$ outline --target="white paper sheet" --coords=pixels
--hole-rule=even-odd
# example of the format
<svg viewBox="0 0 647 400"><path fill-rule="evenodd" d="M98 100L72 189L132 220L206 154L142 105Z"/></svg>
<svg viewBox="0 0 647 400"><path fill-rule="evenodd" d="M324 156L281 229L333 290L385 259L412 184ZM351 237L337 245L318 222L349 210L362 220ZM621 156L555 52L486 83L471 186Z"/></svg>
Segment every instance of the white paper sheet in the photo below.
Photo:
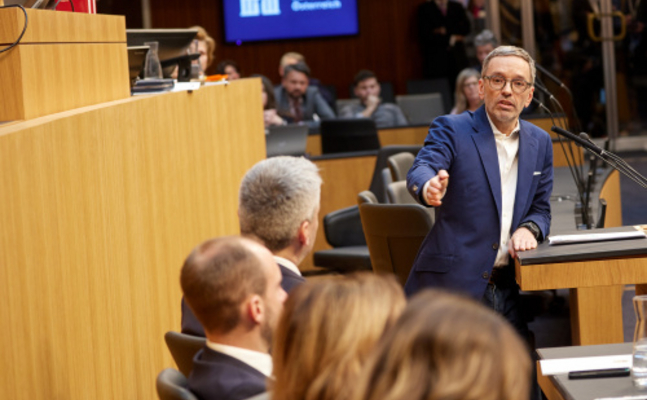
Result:
<svg viewBox="0 0 647 400"><path fill-rule="evenodd" d="M590 233L567 235L563 235L549 236L549 244L552 245L578 243L626 239L639 238L643 238L647 237L644 231L640 230L634 230L636 231L600 233Z"/></svg>
<svg viewBox="0 0 647 400"><path fill-rule="evenodd" d="M618 368L632 368L632 354L626 355L606 356L590 357L586 357L559 359L540 360L541 369L543 375L550 375L565 374L572 371L582 371Z"/></svg>

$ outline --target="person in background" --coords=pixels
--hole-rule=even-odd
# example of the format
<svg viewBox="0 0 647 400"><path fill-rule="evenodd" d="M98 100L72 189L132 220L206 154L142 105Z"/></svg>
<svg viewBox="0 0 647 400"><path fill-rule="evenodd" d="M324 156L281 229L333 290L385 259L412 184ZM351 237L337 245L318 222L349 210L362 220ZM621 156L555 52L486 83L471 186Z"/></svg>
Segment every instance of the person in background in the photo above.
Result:
<svg viewBox="0 0 647 400"><path fill-rule="evenodd" d="M476 55L478 62L478 64L474 66L474 69L481 73L483 63L488 54L489 54L498 46L498 42L492 31L485 29L477 35L474 39L474 45L476 49Z"/></svg>
<svg viewBox="0 0 647 400"><path fill-rule="evenodd" d="M302 63L307 64L305 57L301 54L297 52L287 52L281 57L278 70L280 78L283 79L284 75L284 69L289 65L293 65L298 63ZM310 77L309 81L309 85L318 88L321 95L331 108L334 109L335 107L336 96L324 85L322 83L319 79Z"/></svg>
<svg viewBox="0 0 647 400"><path fill-rule="evenodd" d="M467 110L472 111L476 111L483 103L479 94L479 86L480 73L473 69L468 68L461 71L458 76L456 81L455 100L454 108L451 110L450 114L459 114Z"/></svg>
<svg viewBox="0 0 647 400"><path fill-rule="evenodd" d="M324 278L307 282L294 290L285 304L284 311L276 330L272 350L275 380L267 386L271 393L270 398L278 400L302 400L306 399L329 400L348 400L368 358L385 329L391 326L405 307L405 299L402 289L392 276L378 275L371 273Z"/></svg>
<svg viewBox="0 0 647 400"><path fill-rule="evenodd" d="M530 358L523 342L503 318L472 300L440 291L428 290L412 298L404 312L379 343L357 384L352 400L437 400L450 399L473 400L527 400L530 394L532 370Z"/></svg>
<svg viewBox="0 0 647 400"><path fill-rule="evenodd" d="M357 73L354 79L354 94L360 100L360 104L352 105L348 105L340 111L340 117L345 118L369 118L375 121L377 127L381 128L407 125L409 123L398 105L389 103L383 103L380 97L380 92L381 88L376 76L372 71L362 70Z"/></svg>
<svg viewBox="0 0 647 400"><path fill-rule="evenodd" d="M318 126L320 119L334 118L335 114L328 104L321 95L317 88L309 85L310 69L305 63L298 63L285 67L281 86L275 88L275 96L277 103L277 109L279 113L290 116L295 123L303 122L311 126Z"/></svg>
<svg viewBox="0 0 647 400"><path fill-rule="evenodd" d="M282 275L281 285L287 293L305 281L298 266L311 251L315 241L319 224L320 193L322 181L316 165L303 157L293 157L281 156L263 160L254 165L244 176L240 186L238 215L241 235L261 243L271 251ZM204 330L201 324L183 299L181 305L182 312L181 321L182 333L197 336L204 336Z"/></svg>
<svg viewBox="0 0 647 400"><path fill-rule="evenodd" d="M276 126L285 125L290 122L289 117L279 115L276 108L276 100L274 94L274 89L271 81L265 76L258 74L254 74L249 77L260 77L262 84L262 98L264 114L264 124L266 129L272 126Z"/></svg>
<svg viewBox="0 0 647 400"><path fill-rule="evenodd" d="M228 75L228 81L236 80L241 78L240 68L236 62L232 60L222 60L216 67L216 74L224 74Z"/></svg>
<svg viewBox="0 0 647 400"><path fill-rule="evenodd" d="M198 51L200 54L199 62L203 73L206 74L207 69L210 67L214 60L214 55L216 47L216 42L208 33L203 27L199 26L194 26L188 29L197 29L198 32L195 38L198 40Z"/></svg>
<svg viewBox="0 0 647 400"><path fill-rule="evenodd" d="M188 378L189 389L202 400L242 400L266 391L266 380L272 376L272 362L269 352L273 334L287 296L281 285L281 272L269 251L257 242L239 237L224 237L209 240L196 247L186 260L181 272L180 281L185 301L203 326L206 336L206 345L195 355L193 369Z"/></svg>

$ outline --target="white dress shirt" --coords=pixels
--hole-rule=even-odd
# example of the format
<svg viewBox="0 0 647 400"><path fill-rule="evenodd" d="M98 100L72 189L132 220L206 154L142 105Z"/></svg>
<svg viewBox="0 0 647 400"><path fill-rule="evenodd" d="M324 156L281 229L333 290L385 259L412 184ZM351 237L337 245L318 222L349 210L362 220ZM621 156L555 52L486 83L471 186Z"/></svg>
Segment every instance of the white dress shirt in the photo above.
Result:
<svg viewBox="0 0 647 400"><path fill-rule="evenodd" d="M293 272L300 276L302 276L301 272L300 271L296 265L291 261L287 259L274 255L274 259L277 264L279 264L287 268Z"/></svg>
<svg viewBox="0 0 647 400"><path fill-rule="evenodd" d="M273 365L271 356L269 354L227 345L212 342L207 339L206 343L209 348L216 351L237 359L242 362L256 369L268 377L272 376Z"/></svg>
<svg viewBox="0 0 647 400"><path fill-rule="evenodd" d="M508 246L508 242L511 236L511 227L516 193L518 173L518 162L519 132L520 128L518 120L511 134L507 136L498 130L488 115L488 120L494 133L498 158L501 183L502 196L501 213L501 230L499 247L494 265L496 267L502 267L508 265L509 261Z"/></svg>

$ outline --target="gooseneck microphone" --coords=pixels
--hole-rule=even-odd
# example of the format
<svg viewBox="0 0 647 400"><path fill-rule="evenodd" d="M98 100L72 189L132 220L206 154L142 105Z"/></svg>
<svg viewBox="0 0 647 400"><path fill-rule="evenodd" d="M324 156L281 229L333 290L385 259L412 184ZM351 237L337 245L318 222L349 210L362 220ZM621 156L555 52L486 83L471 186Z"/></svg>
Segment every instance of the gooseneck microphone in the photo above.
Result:
<svg viewBox="0 0 647 400"><path fill-rule="evenodd" d="M571 106L573 111L573 115L575 120L575 124L574 125L577 129L581 131L582 129L575 107L572 93L568 87L560 80L546 69L537 63L535 63L535 67L540 71L546 76L553 81L568 94Z"/></svg>

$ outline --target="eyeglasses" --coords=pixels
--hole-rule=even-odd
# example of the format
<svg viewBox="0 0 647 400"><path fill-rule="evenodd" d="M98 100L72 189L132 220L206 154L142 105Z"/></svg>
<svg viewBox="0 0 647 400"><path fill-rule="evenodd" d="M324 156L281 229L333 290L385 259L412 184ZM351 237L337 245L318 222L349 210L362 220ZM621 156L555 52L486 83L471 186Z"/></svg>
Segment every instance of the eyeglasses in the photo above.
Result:
<svg viewBox="0 0 647 400"><path fill-rule="evenodd" d="M532 84L523 79L519 78L508 80L501 76L497 75L492 76L485 76L484 78L488 80L490 87L495 90L500 90L504 88L507 82L511 82L511 87L513 91L519 94L525 92Z"/></svg>

